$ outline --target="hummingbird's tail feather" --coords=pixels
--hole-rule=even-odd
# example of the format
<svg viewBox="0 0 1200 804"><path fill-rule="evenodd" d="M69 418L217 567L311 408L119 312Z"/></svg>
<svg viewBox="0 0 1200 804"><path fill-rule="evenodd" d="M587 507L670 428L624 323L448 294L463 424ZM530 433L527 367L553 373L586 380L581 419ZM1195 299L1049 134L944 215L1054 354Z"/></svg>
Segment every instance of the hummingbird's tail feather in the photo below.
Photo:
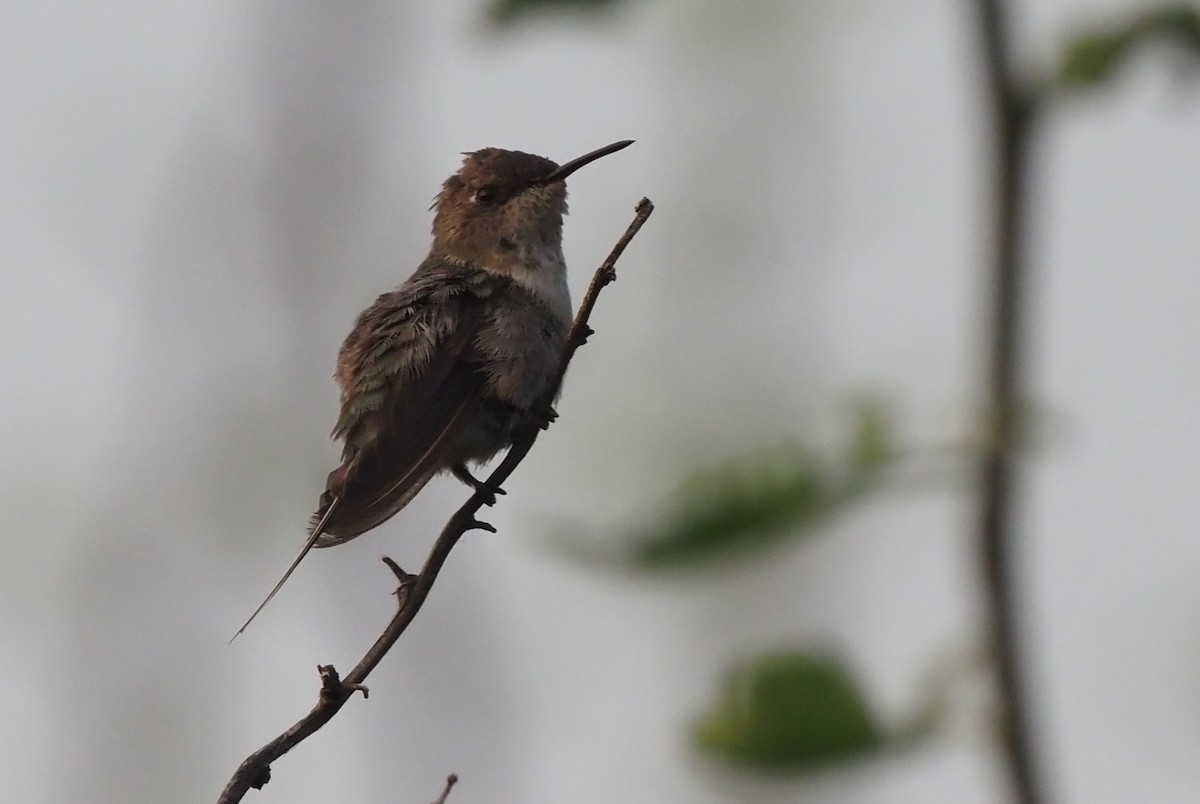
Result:
<svg viewBox="0 0 1200 804"><path fill-rule="evenodd" d="M270 592L230 640L231 644L251 623L276 595L311 549L315 546L330 518L338 507L340 501L335 496L324 510L320 519L314 521L310 528L308 538L299 553Z"/></svg>
<svg viewBox="0 0 1200 804"><path fill-rule="evenodd" d="M418 475L407 484L401 493L386 501L386 507L378 504L385 501L382 496L375 506L365 506L348 513L343 522L339 520L337 533L331 533L323 528L313 539L313 547L320 549L342 544L375 527L401 510L416 496L436 473L438 467L434 467L422 475ZM328 511L319 510L312 516L313 522L318 521L318 516L327 523L329 518Z"/></svg>
<svg viewBox="0 0 1200 804"><path fill-rule="evenodd" d="M395 475L395 456L412 447L413 440L408 432L382 434L369 451L364 451L341 477L341 488L328 490L325 494L342 505L332 520L330 512L318 510L314 517L323 516L321 532L313 531L316 535L313 547L324 548L343 543L381 524L406 506L435 474L450 463L448 455L466 421L471 399L464 393L452 409L444 413L445 418L435 436L421 452L398 464L404 468Z"/></svg>

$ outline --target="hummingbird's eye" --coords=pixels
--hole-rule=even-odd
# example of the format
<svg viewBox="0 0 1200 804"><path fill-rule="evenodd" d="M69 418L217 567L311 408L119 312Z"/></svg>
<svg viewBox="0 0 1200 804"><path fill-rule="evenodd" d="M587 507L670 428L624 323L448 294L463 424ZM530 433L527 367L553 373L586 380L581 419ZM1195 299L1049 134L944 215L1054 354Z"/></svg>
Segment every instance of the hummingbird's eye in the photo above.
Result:
<svg viewBox="0 0 1200 804"><path fill-rule="evenodd" d="M499 191L497 187L493 185L484 185L475 191L473 198L477 203L484 204L491 204L499 200Z"/></svg>

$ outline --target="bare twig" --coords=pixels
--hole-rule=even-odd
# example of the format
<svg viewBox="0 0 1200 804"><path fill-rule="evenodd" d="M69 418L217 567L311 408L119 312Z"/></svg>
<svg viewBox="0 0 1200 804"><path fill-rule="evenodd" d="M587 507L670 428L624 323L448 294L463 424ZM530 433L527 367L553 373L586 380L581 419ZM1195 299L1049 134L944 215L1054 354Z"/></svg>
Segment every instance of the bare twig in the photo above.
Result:
<svg viewBox="0 0 1200 804"><path fill-rule="evenodd" d="M1020 404L1023 398L1025 244L1024 235L1028 146L1036 116L1035 95L1014 76L1003 0L979 0L977 8L984 48L988 96L996 134L993 167L994 248L992 270L993 316L989 341L987 388L989 434L979 468L980 500L978 525L982 565L989 604L990 638L995 654L1001 701L1001 739L1016 798L1022 804L1038 804L1045 799L1038 778L1029 720L1031 709L1025 676L1013 576L1013 526L1015 459Z"/></svg>
<svg viewBox="0 0 1200 804"><path fill-rule="evenodd" d="M432 804L446 804L450 793L459 780L457 774L451 773L447 778L443 791L439 796Z"/></svg>
<svg viewBox="0 0 1200 804"><path fill-rule="evenodd" d="M473 529L494 530L492 526L478 520L475 515L509 477L531 448L541 429L532 427L519 434L503 460L474 494L452 515L434 544L421 572L414 576L404 572L393 560L384 559L400 581L398 611L381 635L352 670L339 683L336 671L331 665L321 666L322 686L317 705L298 722L245 759L235 772L218 800L218 804L239 802L250 788L259 789L269 781L271 764L327 723L357 691L367 692L363 682L404 632L422 606L451 550L465 533ZM542 401L546 411L550 409L574 353L592 333L588 321L600 291L616 278L615 265L626 247L652 213L654 205L644 197L636 207L636 216L596 272L577 313L551 390ZM453 783L448 779L444 799Z"/></svg>

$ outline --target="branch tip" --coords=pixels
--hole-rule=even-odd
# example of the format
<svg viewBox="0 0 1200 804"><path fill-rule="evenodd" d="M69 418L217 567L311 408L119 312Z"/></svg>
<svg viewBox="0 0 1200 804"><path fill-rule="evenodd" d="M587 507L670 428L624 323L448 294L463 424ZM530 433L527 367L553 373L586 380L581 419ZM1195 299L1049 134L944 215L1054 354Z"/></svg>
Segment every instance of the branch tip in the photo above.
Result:
<svg viewBox="0 0 1200 804"><path fill-rule="evenodd" d="M445 785L441 794L432 804L445 804L452 789L458 783L459 779L458 775L456 773L452 773L447 776Z"/></svg>

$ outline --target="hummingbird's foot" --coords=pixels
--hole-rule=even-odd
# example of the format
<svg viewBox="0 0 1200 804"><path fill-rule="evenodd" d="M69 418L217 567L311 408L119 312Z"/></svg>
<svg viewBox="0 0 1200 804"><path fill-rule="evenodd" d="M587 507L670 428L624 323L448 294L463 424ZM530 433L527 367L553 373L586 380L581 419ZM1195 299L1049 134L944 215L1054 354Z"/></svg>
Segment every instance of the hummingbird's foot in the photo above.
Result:
<svg viewBox="0 0 1200 804"><path fill-rule="evenodd" d="M479 480L472 475L464 463L451 464L450 470L452 474L463 483L471 487L475 492L483 497L485 506L494 506L497 500L497 496L506 494L505 490L498 488L493 490L488 488L485 482Z"/></svg>
<svg viewBox="0 0 1200 804"><path fill-rule="evenodd" d="M557 420L559 415L552 406L548 405L536 411L535 414L539 419L539 428L546 431L552 423Z"/></svg>

